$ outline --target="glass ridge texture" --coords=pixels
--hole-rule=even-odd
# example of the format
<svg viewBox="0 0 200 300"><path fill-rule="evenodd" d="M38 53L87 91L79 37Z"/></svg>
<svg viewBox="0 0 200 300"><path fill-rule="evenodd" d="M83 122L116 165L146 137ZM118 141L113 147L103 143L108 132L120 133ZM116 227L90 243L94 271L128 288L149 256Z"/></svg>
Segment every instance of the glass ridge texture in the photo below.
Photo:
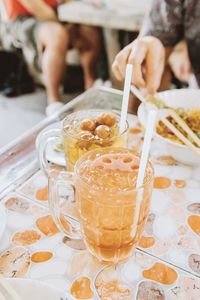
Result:
<svg viewBox="0 0 200 300"><path fill-rule="evenodd" d="M75 168L75 177L76 199L78 207L84 240L89 251L100 260L115 262L121 261L128 258L137 244L142 233L149 211L151 195L153 184L153 168L149 162L145 177L144 185L138 189L135 188L139 162L139 157L134 155L132 152L126 149L111 149L105 148L89 152L81 158ZM142 194L142 200L139 206L139 219L136 225L136 229L134 232L134 226L136 214L136 201L140 190Z"/></svg>

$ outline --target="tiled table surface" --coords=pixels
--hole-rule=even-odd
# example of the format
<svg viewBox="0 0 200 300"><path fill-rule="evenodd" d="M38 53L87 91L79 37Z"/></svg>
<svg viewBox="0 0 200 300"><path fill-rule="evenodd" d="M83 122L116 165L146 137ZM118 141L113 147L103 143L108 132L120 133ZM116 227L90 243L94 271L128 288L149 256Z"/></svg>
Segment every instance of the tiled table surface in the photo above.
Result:
<svg viewBox="0 0 200 300"><path fill-rule="evenodd" d="M2 198L2 202L7 209L7 227L4 235L0 242L0 273L6 276L31 278L43 281L70 292L78 299L119 299L158 300L163 299L176 300L200 300L200 294L200 168L196 168L180 165L166 155L165 150L159 148L160 146L154 143L152 150L155 167L155 180L151 208L151 212L138 248L131 259L125 264L120 266L115 270L108 266L99 262L88 254L82 241L75 242L66 238L57 229L48 211L48 200L47 179L42 172L38 171L20 186ZM142 134L137 119L133 119L129 137L129 146L140 149L142 141ZM119 279L119 273L123 279L122 283ZM112 293L117 290L117 296Z"/></svg>

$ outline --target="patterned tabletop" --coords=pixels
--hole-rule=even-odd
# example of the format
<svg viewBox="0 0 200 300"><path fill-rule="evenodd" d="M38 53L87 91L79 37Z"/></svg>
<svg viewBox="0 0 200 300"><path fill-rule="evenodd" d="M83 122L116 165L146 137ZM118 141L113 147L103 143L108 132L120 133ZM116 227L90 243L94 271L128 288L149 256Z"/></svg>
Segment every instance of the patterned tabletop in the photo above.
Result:
<svg viewBox="0 0 200 300"><path fill-rule="evenodd" d="M144 231L138 247L131 259L127 263L119 265L116 270L107 264L99 262L87 252L82 241L74 241L65 237L60 233L48 211L48 196L47 179L42 172L38 171L20 186L2 198L2 202L7 210L7 227L3 237L0 242L0 273L9 277L25 277L43 281L69 292L77 299L115 299L160 300L164 299L175 300L200 300L200 178L200 168L196 168L180 165L165 153L165 149L161 149L155 141L152 148L152 158L155 168L155 179L150 214ZM132 121L129 137L129 146L139 149L142 143L142 130L135 117Z"/></svg>

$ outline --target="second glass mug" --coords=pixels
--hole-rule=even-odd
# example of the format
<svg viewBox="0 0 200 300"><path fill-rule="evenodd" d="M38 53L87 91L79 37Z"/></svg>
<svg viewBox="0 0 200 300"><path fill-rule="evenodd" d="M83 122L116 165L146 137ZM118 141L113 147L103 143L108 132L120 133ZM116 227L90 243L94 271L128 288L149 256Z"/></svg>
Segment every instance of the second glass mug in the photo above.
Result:
<svg viewBox="0 0 200 300"><path fill-rule="evenodd" d="M66 117L62 122L62 129L53 129L46 131L40 135L37 141L39 156L40 165L43 171L47 174L51 171L46 155L47 146L49 142L58 142L62 141L65 157L67 170L72 171L76 162L82 155L91 150L96 148L107 147L126 147L127 141L128 125L127 121L126 126L124 132L120 133L119 128L119 121L120 117L119 113L98 109L91 109L89 110L81 110L68 115ZM110 130L112 134L105 138L95 138L98 137L94 135L95 129L87 130L82 130L80 127L81 122L85 120L97 121L97 126L99 129L98 125L103 125L105 130L105 124L110 126L106 126ZM116 123L112 126L113 117L116 119ZM99 122L98 118L103 118ZM112 119L106 119L110 116Z"/></svg>
<svg viewBox="0 0 200 300"><path fill-rule="evenodd" d="M58 228L70 238L77 239L83 238L87 248L93 255L101 261L108 261L116 263L126 259L131 255L141 236L149 211L153 182L154 173L152 165L148 162L144 183L140 188L136 189L135 187L139 163L139 157L135 155L132 151L124 148L100 148L88 152L81 157L76 164L73 172L64 172L52 171L49 175L49 201L51 213ZM78 212L75 217L74 211Z"/></svg>

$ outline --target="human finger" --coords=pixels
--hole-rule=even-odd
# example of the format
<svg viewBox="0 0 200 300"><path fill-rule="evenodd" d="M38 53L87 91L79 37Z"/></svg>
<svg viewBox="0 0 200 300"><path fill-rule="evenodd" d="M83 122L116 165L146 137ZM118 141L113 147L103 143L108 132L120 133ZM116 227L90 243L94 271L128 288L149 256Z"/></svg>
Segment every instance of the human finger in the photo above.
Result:
<svg viewBox="0 0 200 300"><path fill-rule="evenodd" d="M152 46L148 48L148 51L146 59L146 73L145 77L147 90L150 95L154 95L158 89L160 85L164 69L165 61L165 51L160 41L157 40Z"/></svg>
<svg viewBox="0 0 200 300"><path fill-rule="evenodd" d="M115 76L117 80L122 81L123 80L123 76L120 71L119 69L118 62L115 60L112 65L112 69L113 73Z"/></svg>
<svg viewBox="0 0 200 300"><path fill-rule="evenodd" d="M145 44L142 41L136 40L134 44L133 42L132 50L129 56L128 63L132 64L133 66L133 70L132 83L136 85L139 88L144 88L146 85L144 78L143 71L143 64L145 60L147 52L147 48Z"/></svg>
<svg viewBox="0 0 200 300"><path fill-rule="evenodd" d="M128 46L121 50L117 55L113 63L112 68L114 73L118 80L124 80L125 78L126 66L128 61L128 57L131 49L129 44Z"/></svg>

